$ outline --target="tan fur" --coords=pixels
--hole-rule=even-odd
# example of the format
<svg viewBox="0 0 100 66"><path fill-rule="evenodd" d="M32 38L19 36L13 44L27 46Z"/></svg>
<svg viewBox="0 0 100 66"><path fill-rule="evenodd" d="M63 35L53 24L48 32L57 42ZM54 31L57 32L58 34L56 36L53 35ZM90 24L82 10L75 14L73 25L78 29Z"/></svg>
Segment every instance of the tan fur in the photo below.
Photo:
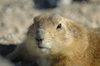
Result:
<svg viewBox="0 0 100 66"><path fill-rule="evenodd" d="M34 25L35 26L31 25L28 31L26 40L24 45L26 46L27 50L31 56L35 57L35 59L39 66L100 66L100 36L99 29L95 30L93 29L87 28L76 23L58 14L43 14L45 15L41 15L34 18ZM39 29L43 29L45 32L44 36L44 40L43 40L41 45L46 48L38 48L37 44L36 43L35 36L35 32ZM57 27L60 23L61 24L61 28L57 29ZM13 54L12 54L13 56L15 55Z"/></svg>

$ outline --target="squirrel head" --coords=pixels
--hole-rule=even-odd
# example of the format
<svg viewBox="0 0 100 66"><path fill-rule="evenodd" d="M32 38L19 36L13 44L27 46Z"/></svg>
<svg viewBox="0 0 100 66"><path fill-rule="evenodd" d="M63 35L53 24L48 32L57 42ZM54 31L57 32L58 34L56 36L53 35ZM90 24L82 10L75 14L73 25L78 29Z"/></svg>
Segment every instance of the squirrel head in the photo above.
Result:
<svg viewBox="0 0 100 66"><path fill-rule="evenodd" d="M54 54L64 55L62 54L66 55L66 54L74 51L78 49L76 48L79 47L75 45L78 45L74 43L74 45L73 42L73 41L76 41L72 39L78 39L76 38L78 37L73 35L78 33L77 30L81 32L82 32L80 28L79 28L77 24L70 20L58 14L52 14L46 13L48 14L45 14L35 17L33 21L34 23L34 24L30 26L27 36L28 36L28 42L30 42L31 46L32 48L32 46L36 48L36 50L34 50L41 54L42 53L49 55L56 55Z"/></svg>

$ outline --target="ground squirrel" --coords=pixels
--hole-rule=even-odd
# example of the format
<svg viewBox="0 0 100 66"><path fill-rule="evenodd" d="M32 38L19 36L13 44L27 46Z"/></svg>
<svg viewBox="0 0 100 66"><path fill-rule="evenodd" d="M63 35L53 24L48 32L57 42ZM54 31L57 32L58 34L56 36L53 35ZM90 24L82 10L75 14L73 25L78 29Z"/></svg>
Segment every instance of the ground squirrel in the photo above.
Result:
<svg viewBox="0 0 100 66"><path fill-rule="evenodd" d="M35 57L35 59L35 60L39 66L100 66L100 35L98 29L97 31L93 29L85 27L74 22L58 14L52 14L46 13L48 14L45 14L35 17L33 22L35 22L29 28L28 32L27 33L27 37L24 43L26 44L19 45L16 50L9 55L7 57L12 60L15 59L16 55L20 52L22 52L23 56L25 53L21 51L23 50L27 51L26 54L28 53L31 55L29 56ZM30 58L33 59L34 59L34 58Z"/></svg>

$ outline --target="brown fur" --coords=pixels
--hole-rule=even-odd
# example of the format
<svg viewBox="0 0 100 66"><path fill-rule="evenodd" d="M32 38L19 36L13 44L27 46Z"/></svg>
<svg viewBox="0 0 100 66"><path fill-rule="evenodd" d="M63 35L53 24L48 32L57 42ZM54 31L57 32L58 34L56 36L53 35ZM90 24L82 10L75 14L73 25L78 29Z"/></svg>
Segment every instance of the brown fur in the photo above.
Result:
<svg viewBox="0 0 100 66"><path fill-rule="evenodd" d="M41 15L34 18L34 25L35 26L31 25L28 31L26 40L24 45L25 45L30 55L36 58L35 60L36 60L39 66L100 66L100 38L99 29L95 30L93 29L87 28L76 23L58 14L43 14L45 15ZM37 47L35 37L35 32L39 29L43 29L45 31L44 40L42 41L42 45L47 48L45 49L46 48L41 49ZM60 23L61 24L61 28L57 29L57 27ZM13 56L15 55L13 54L12 54Z"/></svg>

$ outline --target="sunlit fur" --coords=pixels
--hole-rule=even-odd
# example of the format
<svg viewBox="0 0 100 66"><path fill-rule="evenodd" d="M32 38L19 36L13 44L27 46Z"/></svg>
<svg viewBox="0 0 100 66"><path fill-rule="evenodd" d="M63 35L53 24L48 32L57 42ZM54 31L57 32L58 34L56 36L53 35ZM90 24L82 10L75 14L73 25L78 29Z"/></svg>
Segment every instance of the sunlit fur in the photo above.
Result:
<svg viewBox="0 0 100 66"><path fill-rule="evenodd" d="M58 14L44 14L39 16L38 16L34 18L34 25L32 25L30 26L28 31L26 40L26 44L25 44L27 49L30 54L31 55L37 58L36 60L39 66L100 66L100 36L99 29L93 29L82 26L62 16ZM37 43L36 45L37 41L35 39L35 32L39 29L43 29L45 31L44 40L43 40L41 45L46 48L38 48ZM57 29L57 27L60 23L61 24L61 28Z"/></svg>
<svg viewBox="0 0 100 66"><path fill-rule="evenodd" d="M72 21L67 19L67 18L61 16L57 14L52 15L50 14L46 14L38 16L34 19L34 26L31 26L29 31L28 34L27 41L28 39L27 46L28 48L30 53L34 55L34 54L38 54L36 55L44 59L45 59L48 64L46 65L45 63L45 66L99 66L100 64L100 45L99 47L100 41L100 35L98 31L97 32L92 29L87 28L83 26L79 25ZM46 49L45 50L44 52L43 50L38 48L35 44L34 33L37 31L35 30L42 29L40 28L44 29L45 33L45 37L43 41L44 46L48 48ZM56 30L57 26L61 23L62 26L61 29ZM42 59L41 61L43 61ZM47 44L49 45L46 45Z"/></svg>

